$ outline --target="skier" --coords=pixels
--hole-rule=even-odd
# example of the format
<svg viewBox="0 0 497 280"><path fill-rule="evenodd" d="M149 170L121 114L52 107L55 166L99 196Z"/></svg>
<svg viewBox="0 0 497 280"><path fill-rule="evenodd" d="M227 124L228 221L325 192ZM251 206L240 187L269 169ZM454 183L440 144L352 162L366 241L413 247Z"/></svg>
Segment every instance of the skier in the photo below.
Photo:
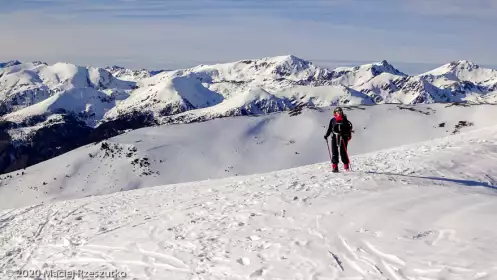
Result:
<svg viewBox="0 0 497 280"><path fill-rule="evenodd" d="M330 121L329 126L325 135L324 134L324 138L328 143L328 137L333 133L332 138L332 166L333 172L338 172L339 152L344 166L344 170L349 170L349 161L347 149L348 143L352 138L353 127L351 122L348 120L341 107L336 107L333 112L334 116Z"/></svg>

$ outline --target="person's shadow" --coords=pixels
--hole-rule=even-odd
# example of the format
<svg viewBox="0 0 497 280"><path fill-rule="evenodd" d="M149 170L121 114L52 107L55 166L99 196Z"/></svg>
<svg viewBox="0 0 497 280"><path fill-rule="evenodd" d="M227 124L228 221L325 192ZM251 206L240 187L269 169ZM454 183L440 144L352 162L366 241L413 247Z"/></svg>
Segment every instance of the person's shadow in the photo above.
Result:
<svg viewBox="0 0 497 280"><path fill-rule="evenodd" d="M473 187L483 187L492 189L497 191L497 186L495 185L497 182L492 181L492 185L487 182L482 182L473 180L469 180L457 179L440 177L428 176L419 176L400 174L393 173L379 172L368 171L364 173L375 174L387 175L398 176L426 179L442 181L450 182Z"/></svg>

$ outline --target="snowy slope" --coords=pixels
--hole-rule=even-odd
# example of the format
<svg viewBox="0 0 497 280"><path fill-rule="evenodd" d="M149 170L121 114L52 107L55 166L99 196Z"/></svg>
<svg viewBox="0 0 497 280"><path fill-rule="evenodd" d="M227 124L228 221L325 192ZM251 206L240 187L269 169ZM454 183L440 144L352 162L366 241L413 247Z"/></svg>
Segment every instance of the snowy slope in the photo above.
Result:
<svg viewBox="0 0 497 280"><path fill-rule="evenodd" d="M332 86L334 85L327 85L323 86L310 87L304 86L296 86L279 92L275 94L282 97L289 96L293 99L310 105L313 107L326 107L336 105L371 105L375 104L374 100L364 93L342 85Z"/></svg>
<svg viewBox="0 0 497 280"><path fill-rule="evenodd" d="M398 93L405 83L409 77L402 75L397 75L386 72L384 72L370 79L366 82L358 86L354 87L358 91L371 97L374 103L381 104L389 103L412 104L402 100L402 96L400 100L393 96Z"/></svg>
<svg viewBox="0 0 497 280"><path fill-rule="evenodd" d="M468 100L475 101L483 94L495 91L497 88L497 70L484 68L470 61L464 60L460 60L449 63L435 69L419 75L419 77L442 89L448 89L456 95L466 97L463 95L469 95Z"/></svg>
<svg viewBox="0 0 497 280"><path fill-rule="evenodd" d="M332 113L333 107L321 110L304 109L300 112L276 113L258 117L245 116L218 119L197 123L159 126L134 130L104 142L88 145L22 170L0 175L0 208L5 208L69 198L78 198L158 185L254 174L307 165L329 160L323 137ZM461 106L449 106L443 104L400 106L396 105L354 106L344 109L354 126L355 133L349 147L349 154L354 155L464 132L497 124L497 111L495 105ZM11 199L22 194L22 200Z"/></svg>
<svg viewBox="0 0 497 280"><path fill-rule="evenodd" d="M246 92L225 100L219 107L224 107L223 111L224 111L229 115L261 115L269 113L283 111L292 108L291 102L289 100L281 99L260 88L252 88Z"/></svg>
<svg viewBox="0 0 497 280"><path fill-rule="evenodd" d="M107 119L115 118L121 115L129 113L133 111L150 111L160 116L171 115L198 108L202 108L214 105L222 101L223 97L219 94L204 87L199 81L190 79L186 77L174 77L157 84L141 88L133 92L132 96L121 102L106 114Z"/></svg>
<svg viewBox="0 0 497 280"><path fill-rule="evenodd" d="M269 93L261 88L250 88L245 92L237 94L236 96L226 98L221 102L213 106L199 109L194 109L177 114L164 117L159 119L159 123L188 123L209 120L222 117L245 116L259 116L277 112L285 111L295 107L294 102L288 99L284 96L281 98Z"/></svg>
<svg viewBox="0 0 497 280"><path fill-rule="evenodd" d="M67 90L62 92L56 93L42 101L34 105L22 109L6 115L5 119L10 121L21 122L30 117L46 114L48 112L54 113L61 112L78 112L78 116L88 121L88 124L94 124L102 118L107 111L114 107L114 102L113 97L102 92L91 88L85 88L83 89L79 89Z"/></svg>
<svg viewBox="0 0 497 280"><path fill-rule="evenodd" d="M449 102L452 100L447 95L447 91L442 90L436 87L432 84L425 80L418 77L408 77L404 82L401 88L396 92L392 94L393 99L388 100L392 103L411 104L420 104L426 103L430 104L435 103ZM461 102L461 99L456 99L451 102Z"/></svg>
<svg viewBox="0 0 497 280"><path fill-rule="evenodd" d="M485 97L479 97L480 99L479 101L482 102L481 100L482 99L489 103L490 104L497 104L497 91L489 93L488 93L483 96Z"/></svg>
<svg viewBox="0 0 497 280"><path fill-rule="evenodd" d="M293 107L291 101L285 98L279 98L261 88L252 88L244 92L230 98L225 99L217 105L203 110L208 111L199 115L214 114L220 116L229 116L252 115L260 115L287 110ZM197 110L195 113L199 113Z"/></svg>
<svg viewBox="0 0 497 280"><path fill-rule="evenodd" d="M342 67L336 68L333 72L333 79L335 84L339 84L355 88L363 86L372 80L383 74L388 77L404 77L408 75L400 71L386 61L384 60L377 63L366 64L354 67Z"/></svg>
<svg viewBox="0 0 497 280"><path fill-rule="evenodd" d="M55 113L62 111L74 112L90 124L101 119L107 111L115 106L116 100L125 99L136 86L134 83L119 80L103 69L92 67L84 67L66 63L57 63L53 65L49 65L42 63L26 63L14 65L4 68L0 76L0 97L2 104L3 119L16 122L21 122L27 118L39 115Z"/></svg>
<svg viewBox="0 0 497 280"><path fill-rule="evenodd" d="M42 79L33 71L27 70L39 68L40 65L29 63L31 64L16 64L0 69L0 97L1 103L0 114L4 114L24 108L37 103L49 97L51 93L51 91L49 87L43 84Z"/></svg>
<svg viewBox="0 0 497 280"><path fill-rule="evenodd" d="M484 68L470 61L464 60L459 60L443 65L440 67L419 75L419 76L424 78L432 82L437 86L444 86L444 82L449 83L456 81L467 81L472 82L478 85L487 85L490 83L495 83L497 79L497 70Z"/></svg>
<svg viewBox="0 0 497 280"><path fill-rule="evenodd" d="M4 280L16 269L41 270L42 274L54 270L108 272L107 280L111 272L119 273L118 279L288 279L421 279L425 280L496 279L497 231L495 224L497 178L494 171L497 167L497 125L487 128L420 143L354 156L353 173L332 174L327 162L264 174L163 186L48 204L36 204L25 208L4 210L0 215L0 274ZM97 185L104 189L105 183L98 180Z"/></svg>

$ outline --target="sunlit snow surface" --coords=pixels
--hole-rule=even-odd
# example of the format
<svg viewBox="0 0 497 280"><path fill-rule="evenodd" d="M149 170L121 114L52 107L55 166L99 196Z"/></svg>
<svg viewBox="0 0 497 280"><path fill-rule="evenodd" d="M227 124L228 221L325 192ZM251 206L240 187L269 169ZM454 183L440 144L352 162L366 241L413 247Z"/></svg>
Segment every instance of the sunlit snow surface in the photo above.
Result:
<svg viewBox="0 0 497 280"><path fill-rule="evenodd" d="M352 172L331 173L329 161L275 172L155 187L47 204L38 204L18 209L7 209L0 213L0 270L21 269L107 271L123 271L129 279L497 279L497 229L495 222L497 191L497 126L478 129L424 142L353 156ZM10 199L23 199L21 194Z"/></svg>

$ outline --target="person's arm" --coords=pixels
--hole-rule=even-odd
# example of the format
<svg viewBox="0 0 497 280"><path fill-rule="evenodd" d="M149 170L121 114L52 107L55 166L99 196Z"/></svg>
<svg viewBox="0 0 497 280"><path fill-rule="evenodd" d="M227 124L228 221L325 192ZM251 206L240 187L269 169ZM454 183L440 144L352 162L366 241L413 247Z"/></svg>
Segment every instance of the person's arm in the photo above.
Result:
<svg viewBox="0 0 497 280"><path fill-rule="evenodd" d="M330 121L327 131L324 137L326 140L332 132L332 131L334 124L334 119L333 117Z"/></svg>

